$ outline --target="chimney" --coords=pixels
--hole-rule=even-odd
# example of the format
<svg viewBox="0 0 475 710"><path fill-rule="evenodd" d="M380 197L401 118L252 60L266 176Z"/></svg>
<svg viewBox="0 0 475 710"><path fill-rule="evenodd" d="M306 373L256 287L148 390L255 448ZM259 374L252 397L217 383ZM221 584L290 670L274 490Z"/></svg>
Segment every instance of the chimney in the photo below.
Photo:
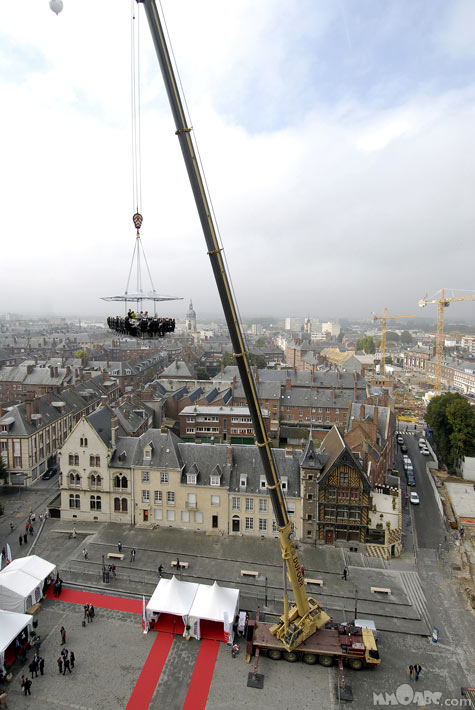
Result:
<svg viewBox="0 0 475 710"><path fill-rule="evenodd" d="M231 443L228 447L227 456L229 466L232 467L233 463L232 447Z"/></svg>
<svg viewBox="0 0 475 710"><path fill-rule="evenodd" d="M101 404L102 406L106 406L107 404L107 397L106 395L102 395L101 398Z"/></svg>
<svg viewBox="0 0 475 710"><path fill-rule="evenodd" d="M25 407L26 419L31 422L32 406L31 401L25 401Z"/></svg>
<svg viewBox="0 0 475 710"><path fill-rule="evenodd" d="M379 411L378 406L375 406L374 409L373 421L377 426L378 422L378 415Z"/></svg>
<svg viewBox="0 0 475 710"><path fill-rule="evenodd" d="M357 399L357 385L355 380L354 385L354 387L353 396L355 402Z"/></svg>
<svg viewBox="0 0 475 710"><path fill-rule="evenodd" d="M27 364L26 371L27 375L33 374L32 373L34 369L34 365L29 364L28 366Z"/></svg>
<svg viewBox="0 0 475 710"><path fill-rule="evenodd" d="M117 442L118 424L118 420L117 416L113 416L111 419L111 446L114 447L116 446Z"/></svg>
<svg viewBox="0 0 475 710"><path fill-rule="evenodd" d="M55 377L58 377L58 368L56 365L54 368L54 373Z"/></svg>
<svg viewBox="0 0 475 710"><path fill-rule="evenodd" d="M336 400L336 391L334 387L332 387L332 400L334 404Z"/></svg>
<svg viewBox="0 0 475 710"><path fill-rule="evenodd" d="M53 378L54 376L54 368L53 366L49 366L50 377Z"/></svg>
<svg viewBox="0 0 475 710"><path fill-rule="evenodd" d="M290 377L286 377L285 384L285 390L287 391L291 391L291 381Z"/></svg>

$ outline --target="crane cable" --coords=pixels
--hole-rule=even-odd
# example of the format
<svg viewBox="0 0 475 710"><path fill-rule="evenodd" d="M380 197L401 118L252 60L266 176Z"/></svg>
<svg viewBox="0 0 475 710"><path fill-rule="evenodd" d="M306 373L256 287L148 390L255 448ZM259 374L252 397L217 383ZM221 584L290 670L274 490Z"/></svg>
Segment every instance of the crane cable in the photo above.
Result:
<svg viewBox="0 0 475 710"><path fill-rule="evenodd" d="M134 215L133 219L136 229L139 230L142 223L141 208L142 196L141 173L141 133L140 110L140 38L139 15L138 11L136 12L137 5L136 0L131 0L131 120L132 142L132 198Z"/></svg>

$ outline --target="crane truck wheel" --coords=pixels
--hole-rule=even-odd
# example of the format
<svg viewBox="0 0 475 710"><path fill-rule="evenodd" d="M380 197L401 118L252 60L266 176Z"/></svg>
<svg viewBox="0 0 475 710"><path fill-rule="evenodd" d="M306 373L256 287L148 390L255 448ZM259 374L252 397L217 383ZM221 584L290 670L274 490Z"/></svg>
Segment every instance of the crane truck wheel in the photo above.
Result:
<svg viewBox="0 0 475 710"><path fill-rule="evenodd" d="M268 657L273 660L280 660L282 657L282 652L278 649L269 649L267 652Z"/></svg>
<svg viewBox="0 0 475 710"><path fill-rule="evenodd" d="M293 663L297 661L298 660L298 656L295 652L291 652L285 651L283 654L283 658L287 661L291 663Z"/></svg>
<svg viewBox="0 0 475 710"><path fill-rule="evenodd" d="M363 661L359 658L353 658L355 657L348 659L348 665L351 669L355 670L359 670L363 668Z"/></svg>
<svg viewBox="0 0 475 710"><path fill-rule="evenodd" d="M320 655L318 661L319 659L319 662L322 666L329 667L333 665L333 659L331 656L325 655Z"/></svg>
<svg viewBox="0 0 475 710"><path fill-rule="evenodd" d="M312 665L316 664L318 659L317 655L309 653L305 653L303 656L303 661L307 664Z"/></svg>

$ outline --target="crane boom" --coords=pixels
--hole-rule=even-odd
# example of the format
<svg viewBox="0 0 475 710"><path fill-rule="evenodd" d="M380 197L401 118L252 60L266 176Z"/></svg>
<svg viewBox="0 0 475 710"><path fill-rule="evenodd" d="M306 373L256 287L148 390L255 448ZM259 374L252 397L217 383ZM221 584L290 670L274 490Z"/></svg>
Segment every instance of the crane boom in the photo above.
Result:
<svg viewBox="0 0 475 710"><path fill-rule="evenodd" d="M386 332L387 320L396 319L417 317L415 314L399 315L387 316L387 309L385 306L382 316L373 315L372 321L375 322L378 320L381 320L381 343L380 347L381 357L380 372L383 376L385 373L386 344Z"/></svg>
<svg viewBox="0 0 475 710"><path fill-rule="evenodd" d="M457 302L475 300L475 295L468 296L446 297L444 287L440 292L440 298L430 299L424 298L419 300L418 305L422 307L433 304L437 304L437 320L436 343L435 365L434 372L434 386L435 394L439 396L441 389L443 356L444 338L444 332L445 310L452 302Z"/></svg>
<svg viewBox="0 0 475 710"><path fill-rule="evenodd" d="M286 596L284 594L284 614L280 622L272 629L288 650L292 650L328 621L330 617L325 613L317 601L307 596L298 553L292 539L292 528L283 496L281 485L263 420L256 387L252 374L226 268L216 230L192 135L192 129L188 126L183 104L155 0L136 0L144 6L161 70L174 120L179 141L205 239L209 257L217 286L251 417L253 422L256 440L266 478L266 482L278 528L282 556L295 599L295 604L289 611Z"/></svg>

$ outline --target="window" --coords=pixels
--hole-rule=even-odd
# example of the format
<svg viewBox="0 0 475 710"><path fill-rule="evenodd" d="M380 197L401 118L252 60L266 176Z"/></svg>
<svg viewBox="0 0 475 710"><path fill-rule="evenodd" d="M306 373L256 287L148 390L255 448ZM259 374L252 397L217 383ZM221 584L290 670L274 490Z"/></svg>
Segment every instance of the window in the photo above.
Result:
<svg viewBox="0 0 475 710"><path fill-rule="evenodd" d="M102 477L98 474L92 474L91 477L91 488L101 488L102 486Z"/></svg>
<svg viewBox="0 0 475 710"><path fill-rule="evenodd" d="M99 467L100 465L100 456L90 455L90 467ZM78 463L77 466L79 463L78 461Z"/></svg>
<svg viewBox="0 0 475 710"><path fill-rule="evenodd" d="M254 519L251 517L246 517L245 520L245 529L248 530L253 530L254 528Z"/></svg>
<svg viewBox="0 0 475 710"><path fill-rule="evenodd" d="M191 474L187 474L187 484L190 485L196 485L197 483L197 474L195 473Z"/></svg>
<svg viewBox="0 0 475 710"><path fill-rule="evenodd" d="M336 487L328 487L327 490L327 496L329 500L336 500L337 495L337 491Z"/></svg>
<svg viewBox="0 0 475 710"><path fill-rule="evenodd" d="M74 465L78 466L79 464L79 455L77 454L69 454L69 458L68 456L69 461L69 465Z"/></svg>
<svg viewBox="0 0 475 710"><path fill-rule="evenodd" d="M267 530L267 520L265 519L259 518L259 531L262 532L266 532Z"/></svg>
<svg viewBox="0 0 475 710"><path fill-rule="evenodd" d="M244 474L240 476L240 488L246 488L247 486L247 475Z"/></svg>
<svg viewBox="0 0 475 710"><path fill-rule="evenodd" d="M80 486L81 482L81 478L79 473L70 473L69 478L69 482L71 486Z"/></svg>
<svg viewBox="0 0 475 710"><path fill-rule="evenodd" d="M287 491L288 489L288 480L285 476L281 478L281 486L283 491Z"/></svg>
<svg viewBox="0 0 475 710"><path fill-rule="evenodd" d="M175 510L167 510L167 520L170 521L175 521Z"/></svg>
<svg viewBox="0 0 475 710"><path fill-rule="evenodd" d="M187 510L183 510L185 511L181 511L181 521L184 522L189 522L190 518L189 511Z"/></svg>
<svg viewBox="0 0 475 710"><path fill-rule="evenodd" d="M154 519L157 520L162 520L163 518L163 510L161 509L155 509L154 512Z"/></svg>
<svg viewBox="0 0 475 710"><path fill-rule="evenodd" d="M360 498L360 490L357 488L352 488L350 494L351 500L356 501L358 501Z"/></svg>
<svg viewBox="0 0 475 710"><path fill-rule="evenodd" d="M254 508L253 504L254 502L252 498L246 498L245 501L245 510L249 512L251 512L255 509Z"/></svg>
<svg viewBox="0 0 475 710"><path fill-rule="evenodd" d="M265 489L266 487L266 480L265 476L261 475L260 478L260 487L261 489Z"/></svg>
<svg viewBox="0 0 475 710"><path fill-rule="evenodd" d="M268 503L267 499L260 499L259 502L259 512L267 512L268 507L267 504Z"/></svg>
<svg viewBox="0 0 475 710"><path fill-rule="evenodd" d="M210 485L213 486L219 486L220 484L220 476L218 475L211 475L210 478Z"/></svg>
<svg viewBox="0 0 475 710"><path fill-rule="evenodd" d="M160 483L163 484L167 484L168 482L168 473L166 472L161 472L160 475Z"/></svg>
<svg viewBox="0 0 475 710"><path fill-rule="evenodd" d="M201 512L196 511L194 514L195 523L203 523L203 513Z"/></svg>
<svg viewBox="0 0 475 710"><path fill-rule="evenodd" d="M307 476L308 481L313 481L313 474L308 474L308 478Z"/></svg>
<svg viewBox="0 0 475 710"><path fill-rule="evenodd" d="M88 446L88 442L87 438L81 437L80 440L80 445L83 449L84 448Z"/></svg>
<svg viewBox="0 0 475 710"><path fill-rule="evenodd" d="M148 471L142 471L141 474L141 479L142 483L147 482L149 482L150 478L150 475Z"/></svg>
<svg viewBox="0 0 475 710"><path fill-rule="evenodd" d="M291 501L287 501L287 510L289 514L295 514L295 502Z"/></svg>
<svg viewBox="0 0 475 710"><path fill-rule="evenodd" d="M350 489L348 488L339 488L338 491L338 498L341 499L345 499L349 500L350 494Z"/></svg>
<svg viewBox="0 0 475 710"><path fill-rule="evenodd" d="M347 472L342 471L339 475L339 481L340 485L348 485L349 483L349 473Z"/></svg>
<svg viewBox="0 0 475 710"><path fill-rule="evenodd" d="M122 475L118 475L114 477L114 487L117 488L128 488L128 478Z"/></svg>
<svg viewBox="0 0 475 710"><path fill-rule="evenodd" d="M142 503L148 503L150 498L150 494L149 490L142 490Z"/></svg>
<svg viewBox="0 0 475 710"><path fill-rule="evenodd" d="M161 505L162 503L162 491L159 490L155 490L154 493L154 504L157 505Z"/></svg>
<svg viewBox="0 0 475 710"><path fill-rule="evenodd" d="M175 493L172 491L168 491L167 494L167 505L174 505L175 503Z"/></svg>
<svg viewBox="0 0 475 710"><path fill-rule="evenodd" d="M122 498L121 501L121 508L122 512L127 512L128 510L128 502L127 498Z"/></svg>
<svg viewBox="0 0 475 710"><path fill-rule="evenodd" d="M101 497L92 495L90 499L90 510L101 510Z"/></svg>
<svg viewBox="0 0 475 710"><path fill-rule="evenodd" d="M120 512L120 500L117 496L115 499L114 497L114 512Z"/></svg>
<svg viewBox="0 0 475 710"><path fill-rule="evenodd" d="M240 498L235 496L233 496L232 499L232 510L235 511L239 511L240 509Z"/></svg>
<svg viewBox="0 0 475 710"><path fill-rule="evenodd" d="M278 532L278 528L275 520L273 520L272 523L272 531L273 533L277 533Z"/></svg>
<svg viewBox="0 0 475 710"><path fill-rule="evenodd" d="M151 452L150 448L145 448L144 451L144 459L146 459L150 460L151 458Z"/></svg>
<svg viewBox="0 0 475 710"><path fill-rule="evenodd" d="M355 521L359 521L360 519L360 511L357 509L350 509L349 514L350 519Z"/></svg>
<svg viewBox="0 0 475 710"><path fill-rule="evenodd" d="M72 508L80 509L80 495L78 494L70 494L69 497L69 507Z"/></svg>
<svg viewBox="0 0 475 710"><path fill-rule="evenodd" d="M307 495L307 500L312 501L313 499L313 495L314 494L310 493L308 494Z"/></svg>
<svg viewBox="0 0 475 710"><path fill-rule="evenodd" d="M214 506L218 506L220 502L220 497L217 495L211 495L211 505Z"/></svg>
<svg viewBox="0 0 475 710"><path fill-rule="evenodd" d="M324 513L325 519L334 519L336 516L336 507L332 506L325 506Z"/></svg>

